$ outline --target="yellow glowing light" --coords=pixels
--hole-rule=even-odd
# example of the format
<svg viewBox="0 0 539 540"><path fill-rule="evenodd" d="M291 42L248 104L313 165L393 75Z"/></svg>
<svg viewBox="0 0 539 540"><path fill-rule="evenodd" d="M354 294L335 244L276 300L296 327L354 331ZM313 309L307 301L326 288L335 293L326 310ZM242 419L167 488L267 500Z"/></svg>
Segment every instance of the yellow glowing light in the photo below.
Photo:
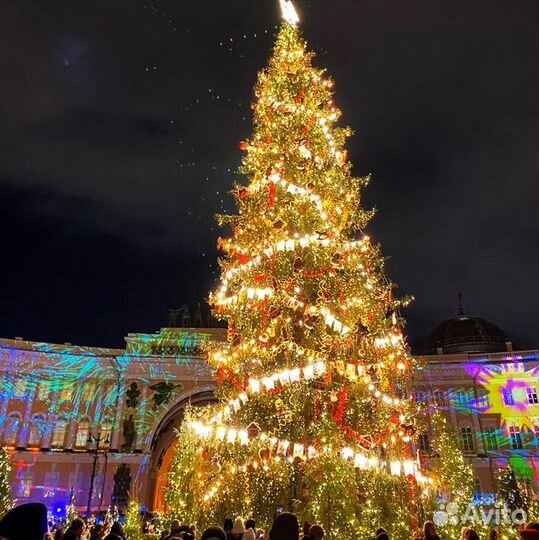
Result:
<svg viewBox="0 0 539 540"><path fill-rule="evenodd" d="M295 7L290 0L278 0L281 5L281 9L282 15L284 20L289 23L293 26L297 26L299 22L299 17Z"/></svg>

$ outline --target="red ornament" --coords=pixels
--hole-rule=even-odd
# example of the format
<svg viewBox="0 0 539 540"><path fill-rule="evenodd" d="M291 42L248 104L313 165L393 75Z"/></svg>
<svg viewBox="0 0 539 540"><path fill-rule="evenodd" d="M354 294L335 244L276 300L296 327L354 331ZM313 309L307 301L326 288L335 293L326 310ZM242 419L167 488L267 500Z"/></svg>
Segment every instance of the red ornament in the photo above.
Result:
<svg viewBox="0 0 539 540"><path fill-rule="evenodd" d="M275 205L275 201L276 185L272 182L269 187L269 203L270 207L274 207Z"/></svg>
<svg viewBox="0 0 539 540"><path fill-rule="evenodd" d="M239 143L239 149L243 151L247 150L249 147L249 142L245 140Z"/></svg>

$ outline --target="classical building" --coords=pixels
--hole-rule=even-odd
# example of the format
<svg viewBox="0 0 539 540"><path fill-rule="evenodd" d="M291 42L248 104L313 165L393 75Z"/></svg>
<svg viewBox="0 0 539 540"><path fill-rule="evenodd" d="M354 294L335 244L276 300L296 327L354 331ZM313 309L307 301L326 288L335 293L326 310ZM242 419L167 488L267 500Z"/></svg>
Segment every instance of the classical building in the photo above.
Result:
<svg viewBox="0 0 539 540"><path fill-rule="evenodd" d="M213 401L215 384L205 361L205 350L211 342L226 340L225 328L163 328L157 334L128 334L124 350L29 342L22 339L0 340L0 444L6 445L12 453L14 493L19 502L43 501L52 513L62 514L71 501L80 511L105 509L112 503L123 505L129 495L134 495L150 510L164 508L163 491L174 450L175 429L180 425L186 405L203 405ZM413 396L422 405L428 426L429 413L436 407L443 410L455 428L465 454L474 466L477 496L487 500L493 491L496 471L509 463L535 490L539 476L539 351L516 351L500 329L488 322L462 314L445 322L434 331L428 341L425 355L417 358L425 368L414 373ZM437 459L431 449L432 433L427 430L418 437L419 452L424 460ZM172 312L172 323L192 324L184 309L180 314Z"/></svg>
<svg viewBox="0 0 539 540"><path fill-rule="evenodd" d="M0 440L12 453L14 494L18 502L41 501L54 513L63 514L68 503L73 503L80 511L106 509L112 502L122 505L129 494L137 496L148 509L163 507L163 487L173 451L175 433L187 404L202 405L214 400L214 384L205 360L205 351L208 343L226 339L226 330L218 328L166 328L155 334L128 334L125 350L30 342L20 339L0 339Z"/></svg>
<svg viewBox="0 0 539 540"><path fill-rule="evenodd" d="M476 497L486 503L492 502L498 470L510 464L518 477L526 482L531 490L538 492L539 470L539 350L514 350L513 344L497 326L483 319L469 316L460 311L457 317L444 322L429 336L425 349L426 355L417 358L424 368L415 374L413 386L415 400L422 405L428 425L432 411L436 408L444 411L454 428L465 456L473 466L476 486ZM418 441L419 450L425 460L436 459L430 444L433 434L432 427L420 435Z"/></svg>

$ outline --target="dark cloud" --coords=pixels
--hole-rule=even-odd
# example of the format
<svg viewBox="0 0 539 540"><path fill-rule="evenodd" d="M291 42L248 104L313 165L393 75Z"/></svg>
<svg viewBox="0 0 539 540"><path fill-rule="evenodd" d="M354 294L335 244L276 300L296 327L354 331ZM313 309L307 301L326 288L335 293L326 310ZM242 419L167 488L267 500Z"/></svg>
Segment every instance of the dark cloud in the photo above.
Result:
<svg viewBox="0 0 539 540"><path fill-rule="evenodd" d="M0 335L101 344L119 343L127 331L151 330L164 323L165 308L205 296L216 277L214 213L232 209L228 192L241 157L236 143L251 132L249 103L257 71L267 63L278 18L277 1L179 2L170 0L79 3L9 0L0 5L0 197L4 252L0 295L10 314L0 320ZM468 311L492 320L529 346L538 346L537 91L537 7L535 1L459 0L450 2L346 0L335 2L297 0L307 39L336 81L336 97L345 122L357 130L349 145L357 174L374 173L364 202L380 209L370 229L390 257L389 272L402 291L418 298L408 314L411 340L418 343L441 320L455 313L457 292L462 290Z"/></svg>

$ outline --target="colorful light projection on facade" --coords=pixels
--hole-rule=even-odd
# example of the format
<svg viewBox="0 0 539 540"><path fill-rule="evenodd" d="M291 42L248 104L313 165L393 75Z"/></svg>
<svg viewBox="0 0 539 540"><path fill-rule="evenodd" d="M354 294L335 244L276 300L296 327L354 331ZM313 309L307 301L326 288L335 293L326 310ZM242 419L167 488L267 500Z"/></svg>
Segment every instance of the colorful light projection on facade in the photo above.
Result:
<svg viewBox="0 0 539 540"><path fill-rule="evenodd" d="M479 395L475 397L471 404L473 411L479 414L500 414L501 424L508 426L515 424L522 428L535 433L539 425L539 397L538 393L539 381L539 365L531 366L517 361L492 365L483 365L472 363L464 365L466 370L480 387Z"/></svg>
<svg viewBox="0 0 539 540"><path fill-rule="evenodd" d="M50 448L62 449L70 421L79 423L75 448L86 449L89 431L98 425L104 430L126 427L126 418L118 414L119 404L125 402L126 406L136 410L134 427L138 440L146 440L156 421L181 393L183 385L176 380L184 370L178 371L177 366L184 366L189 373L208 376L206 363L201 359L211 339L211 334L170 328L155 334L132 334L127 338L127 350L91 348L43 343L22 342L19 346L0 344L0 426L4 427L3 442L14 449L20 441L26 441L26 448L39 448L47 440ZM36 403L45 413L35 414ZM87 422L87 430L82 429ZM138 385L132 386L134 380Z"/></svg>

